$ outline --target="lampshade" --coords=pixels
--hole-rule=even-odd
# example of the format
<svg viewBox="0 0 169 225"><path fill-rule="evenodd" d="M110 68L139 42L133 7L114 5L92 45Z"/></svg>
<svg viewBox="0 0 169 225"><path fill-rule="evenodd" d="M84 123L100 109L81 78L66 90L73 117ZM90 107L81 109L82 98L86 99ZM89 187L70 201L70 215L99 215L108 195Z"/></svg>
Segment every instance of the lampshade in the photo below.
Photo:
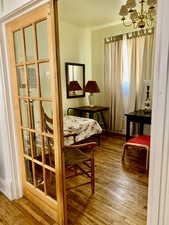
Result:
<svg viewBox="0 0 169 225"><path fill-rule="evenodd" d="M128 8L132 8L136 7L136 1L134 0L127 0L126 7Z"/></svg>
<svg viewBox="0 0 169 225"><path fill-rule="evenodd" d="M81 86L79 85L78 81L70 81L69 84L69 88L68 86L69 90L70 91L75 91L82 90Z"/></svg>
<svg viewBox="0 0 169 225"><path fill-rule="evenodd" d="M128 14L128 10L126 6L127 5L122 5L120 10L119 15L123 16L127 16Z"/></svg>
<svg viewBox="0 0 169 225"><path fill-rule="evenodd" d="M133 10L133 11L130 16L131 20L134 21L138 18L138 15L137 10Z"/></svg>
<svg viewBox="0 0 169 225"><path fill-rule="evenodd" d="M97 81L88 81L84 89L85 92L93 93L97 93L101 91L100 90L96 82Z"/></svg>
<svg viewBox="0 0 169 225"><path fill-rule="evenodd" d="M156 5L157 4L157 0L147 0L147 4L151 6L152 5Z"/></svg>

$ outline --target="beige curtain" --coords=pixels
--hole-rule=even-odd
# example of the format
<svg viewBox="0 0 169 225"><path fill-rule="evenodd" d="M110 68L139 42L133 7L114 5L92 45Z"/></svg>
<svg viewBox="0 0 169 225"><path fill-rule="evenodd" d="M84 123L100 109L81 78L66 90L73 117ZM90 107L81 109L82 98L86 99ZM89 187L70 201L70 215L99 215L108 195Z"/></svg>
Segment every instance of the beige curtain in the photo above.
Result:
<svg viewBox="0 0 169 225"><path fill-rule="evenodd" d="M123 127L124 109L122 91L122 79L123 74L122 57L122 40L116 40L116 41L105 43L105 95L105 104L110 108L109 115L109 129L115 132L122 132Z"/></svg>
<svg viewBox="0 0 169 225"><path fill-rule="evenodd" d="M146 91L145 89L146 87L146 82L151 81L153 80L153 76L154 56L154 33L150 34L138 37L134 37L132 38L127 40L127 44L129 59L129 75L130 73L129 82L129 91L128 108L128 112L130 112L144 108L145 95Z"/></svg>

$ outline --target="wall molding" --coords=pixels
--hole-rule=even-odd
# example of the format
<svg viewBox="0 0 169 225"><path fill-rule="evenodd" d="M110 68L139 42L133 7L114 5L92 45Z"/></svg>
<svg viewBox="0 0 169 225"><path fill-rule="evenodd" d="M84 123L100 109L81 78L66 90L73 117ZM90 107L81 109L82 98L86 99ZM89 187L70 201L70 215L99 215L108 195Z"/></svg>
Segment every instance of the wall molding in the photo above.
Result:
<svg viewBox="0 0 169 225"><path fill-rule="evenodd" d="M8 181L1 178L0 179L0 191L5 195L9 198L7 199L13 200L14 199L12 193L12 181Z"/></svg>

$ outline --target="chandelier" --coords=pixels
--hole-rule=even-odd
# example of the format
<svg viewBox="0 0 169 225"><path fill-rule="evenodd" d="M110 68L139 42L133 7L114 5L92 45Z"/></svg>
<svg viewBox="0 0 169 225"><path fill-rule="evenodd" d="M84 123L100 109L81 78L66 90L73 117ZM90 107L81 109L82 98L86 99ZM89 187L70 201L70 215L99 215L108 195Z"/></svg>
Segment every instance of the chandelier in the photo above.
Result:
<svg viewBox="0 0 169 225"><path fill-rule="evenodd" d="M122 5L119 13L122 18L123 25L127 27L133 25L134 28L140 28L142 29L146 27L152 27L152 24L153 26L155 20L156 10L157 0L140 0L139 5L136 5L136 0L127 0L126 5Z"/></svg>

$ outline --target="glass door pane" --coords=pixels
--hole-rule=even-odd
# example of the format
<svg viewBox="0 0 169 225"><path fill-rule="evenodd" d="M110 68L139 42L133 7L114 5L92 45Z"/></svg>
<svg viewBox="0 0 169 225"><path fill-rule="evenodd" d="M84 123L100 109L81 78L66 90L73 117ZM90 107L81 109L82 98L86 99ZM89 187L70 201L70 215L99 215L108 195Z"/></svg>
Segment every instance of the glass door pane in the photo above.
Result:
<svg viewBox="0 0 169 225"><path fill-rule="evenodd" d="M49 69L49 63L40 63L39 66L40 83L41 89L41 96L44 98L50 98L52 97L51 92L51 79Z"/></svg>
<svg viewBox="0 0 169 225"><path fill-rule="evenodd" d="M19 30L13 33L14 40L15 56L15 60L17 64L24 62L24 56L23 43L22 34L21 30Z"/></svg>
<svg viewBox="0 0 169 225"><path fill-rule="evenodd" d="M37 38L38 54L38 59L48 59L48 36L44 34L47 32L47 20L43 20L43 21L37 23L36 26Z"/></svg>
<svg viewBox="0 0 169 225"><path fill-rule="evenodd" d="M35 41L33 35L33 30L32 26L27 26L29 27L24 28L25 45L26 55L26 61L33 61L35 58Z"/></svg>
<svg viewBox="0 0 169 225"><path fill-rule="evenodd" d="M30 64L32 65L28 65L27 68L28 85L29 96L34 97L39 97L38 83L36 73L36 68L35 64Z"/></svg>
<svg viewBox="0 0 169 225"><path fill-rule="evenodd" d="M23 66L20 66L16 67L17 80L18 86L18 95L21 96L26 96L26 80L24 68Z"/></svg>

